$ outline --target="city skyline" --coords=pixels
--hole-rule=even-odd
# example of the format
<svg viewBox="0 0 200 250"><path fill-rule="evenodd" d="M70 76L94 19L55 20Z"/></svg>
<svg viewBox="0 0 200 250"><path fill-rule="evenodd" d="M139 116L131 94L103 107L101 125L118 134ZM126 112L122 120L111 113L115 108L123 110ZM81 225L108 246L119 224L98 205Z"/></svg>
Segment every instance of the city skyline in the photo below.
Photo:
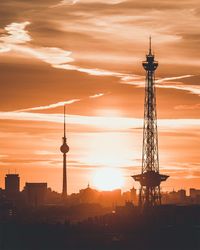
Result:
<svg viewBox="0 0 200 250"><path fill-rule="evenodd" d="M102 171L112 174L121 181L110 188L119 187L127 191L133 186L140 188L130 177L141 170L143 113L145 74L141 64L148 50L148 36L152 35L153 49L160 66L156 74L160 167L161 172L171 176L162 186L163 190L169 190L192 187L199 188L200 175L199 166L200 162L199 153L199 109L200 105L199 70L200 63L198 53L199 43L198 26L199 20L197 2L184 0L181 5L172 1L153 1L144 5L138 1L110 0L88 1L46 1L42 3L35 1L26 2L21 0L17 2L11 1L2 1L1 13L3 17L0 21L0 68L1 72L0 111L0 163L1 167L0 186L3 187L3 177L8 171L20 173L23 187L25 182L47 182L54 190L62 192L62 155L59 150L63 134L63 105L67 106L67 136L70 149L68 156L68 193L76 192L87 184L100 189L104 189L96 176L100 176ZM188 19L183 23L183 17Z"/></svg>

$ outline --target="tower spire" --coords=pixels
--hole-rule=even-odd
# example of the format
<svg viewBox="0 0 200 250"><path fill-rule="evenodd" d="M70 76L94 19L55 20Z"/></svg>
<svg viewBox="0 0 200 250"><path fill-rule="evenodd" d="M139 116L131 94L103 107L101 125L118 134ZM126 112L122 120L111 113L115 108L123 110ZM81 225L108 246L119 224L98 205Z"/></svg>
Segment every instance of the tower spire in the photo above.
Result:
<svg viewBox="0 0 200 250"><path fill-rule="evenodd" d="M151 40L151 36L149 36L149 55L153 54L152 53L152 49Z"/></svg>
<svg viewBox="0 0 200 250"><path fill-rule="evenodd" d="M62 193L63 197L67 197L67 154L69 151L69 146L67 145L66 130L66 109L64 105L64 135L62 139L63 139L63 144L61 145L60 150L63 154L63 184Z"/></svg>
<svg viewBox="0 0 200 250"><path fill-rule="evenodd" d="M66 106L64 104L64 138L66 138Z"/></svg>
<svg viewBox="0 0 200 250"><path fill-rule="evenodd" d="M139 206L143 208L147 208L156 206L161 204L160 183L165 180L170 176L164 175L159 174L159 165L158 142L157 121L156 98L155 75L155 71L158 66L158 62L154 60L154 56L151 52L151 36L149 39L149 53L146 57L146 61L142 64L146 72L145 94L144 113L143 138L142 163L142 170L141 174L132 176L134 180L140 182L141 187L139 197Z"/></svg>

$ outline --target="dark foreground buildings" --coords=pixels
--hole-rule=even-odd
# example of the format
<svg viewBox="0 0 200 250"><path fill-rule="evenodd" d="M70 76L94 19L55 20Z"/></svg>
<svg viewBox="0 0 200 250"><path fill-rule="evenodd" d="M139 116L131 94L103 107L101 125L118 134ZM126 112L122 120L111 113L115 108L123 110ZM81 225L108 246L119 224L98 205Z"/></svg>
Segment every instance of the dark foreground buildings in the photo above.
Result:
<svg viewBox="0 0 200 250"><path fill-rule="evenodd" d="M9 181L6 185L6 191L1 189L0 196L0 250L84 250L88 249L101 250L130 250L134 249L139 250L200 250L200 204L200 190L194 189L190 189L190 194L188 197L185 190L173 191L162 195L164 205L142 210L136 204L138 199L135 188L122 194L120 190L108 192L100 192L92 188L88 185L85 189L81 189L79 193L69 195L65 204L63 201L63 196L47 188L47 183L26 183L25 187L21 193L18 189L18 176L9 177ZM14 197L9 194L14 192L19 194Z"/></svg>
<svg viewBox="0 0 200 250"><path fill-rule="evenodd" d="M0 245L2 250L80 250L119 250L130 250L134 249L139 250L200 250L200 206L178 206L170 205L157 207L143 213L137 208L128 203L125 207L116 208L115 212L105 214L101 216L94 216L80 222L72 224L67 219L65 223L54 223L42 222L22 223L18 221L13 221L9 223L0 223Z"/></svg>

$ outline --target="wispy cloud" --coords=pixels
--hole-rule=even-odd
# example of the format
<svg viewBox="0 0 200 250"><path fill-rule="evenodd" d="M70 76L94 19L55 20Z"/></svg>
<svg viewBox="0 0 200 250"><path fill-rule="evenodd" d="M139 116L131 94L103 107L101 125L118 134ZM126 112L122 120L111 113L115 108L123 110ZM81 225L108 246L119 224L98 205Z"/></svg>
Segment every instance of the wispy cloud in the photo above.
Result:
<svg viewBox="0 0 200 250"><path fill-rule="evenodd" d="M8 35L5 35L0 38L0 41L4 42L6 44L23 44L32 40L30 36L26 30L25 29L29 24L30 26L30 22L26 21L27 22L17 23L15 22L10 24L5 27L5 31L6 31Z"/></svg>
<svg viewBox="0 0 200 250"><path fill-rule="evenodd" d="M59 107L61 106L73 104L73 103L78 102L81 100L79 99L73 99L71 100L65 101L52 104L44 106L35 107L31 108L23 109L15 111L16 112L23 112L32 111L45 110Z"/></svg>
<svg viewBox="0 0 200 250"><path fill-rule="evenodd" d="M179 105L174 108L174 109L179 110L200 110L200 103L193 105Z"/></svg>
<svg viewBox="0 0 200 250"><path fill-rule="evenodd" d="M63 63L68 63L74 61L71 57L70 58L71 53L70 51L66 51L58 48L50 47L33 48L27 47L23 47L14 45L9 47L15 51L20 52L24 54L27 54L35 58L42 60L42 61L52 65L59 65Z"/></svg>
<svg viewBox="0 0 200 250"><path fill-rule="evenodd" d="M100 93L96 94L89 96L89 98L96 98L101 97L105 95L104 93Z"/></svg>
<svg viewBox="0 0 200 250"><path fill-rule="evenodd" d="M67 115L68 121L69 124L86 125L90 127L92 126L98 128L102 130L107 129L114 131L118 130L119 131L136 129L141 128L142 130L143 124L143 119L136 118L116 117L92 116ZM48 122L61 123L63 122L63 118L62 114L50 114L34 113L22 111L13 111L9 112L0 112L0 120L7 120L30 121L44 121ZM159 119L158 121L159 131L176 130L180 128L190 128L198 129L200 126L200 119Z"/></svg>
<svg viewBox="0 0 200 250"><path fill-rule="evenodd" d="M188 85L184 84L179 81L175 81L178 80L179 80L192 77L195 75L183 75L181 76L169 77L165 78L161 78L157 80L156 81L156 86L159 88L174 89L184 91L186 91L192 94L199 95L200 95L200 86L198 85ZM145 85L145 78L141 76L134 76L128 75L122 77L122 83L127 84L133 85L139 87L144 87Z"/></svg>
<svg viewBox="0 0 200 250"><path fill-rule="evenodd" d="M117 4L127 1L125 0L61 0L63 1L59 1L61 2L57 4L50 7L57 7L77 4L77 3L81 3L85 4L83 3L90 4L99 3L103 3L111 5L113 4Z"/></svg>
<svg viewBox="0 0 200 250"><path fill-rule="evenodd" d="M67 5L73 5L79 2L79 0L63 0L61 1L57 4L50 6L52 8L61 7Z"/></svg>
<svg viewBox="0 0 200 250"><path fill-rule="evenodd" d="M11 49L6 46L0 45L0 53L5 53L10 51Z"/></svg>
<svg viewBox="0 0 200 250"><path fill-rule="evenodd" d="M127 75L122 73L106 70L95 68L83 68L75 65L65 64L60 64L58 65L51 65L55 68L70 70L75 70L81 72L86 73L90 75L99 76L112 76L121 78L122 77L126 76Z"/></svg>
<svg viewBox="0 0 200 250"><path fill-rule="evenodd" d="M200 97L200 86L198 85L187 85L180 82L175 81L178 80L182 80L180 79L190 78L194 76L195 75L181 75L183 76L179 76L164 78L156 80L156 84L157 82L158 84L157 86L161 88L166 88L175 89L179 90L186 91L192 94L199 95ZM171 81L171 83L170 84L167 82Z"/></svg>
<svg viewBox="0 0 200 250"><path fill-rule="evenodd" d="M73 58L70 57L71 53L70 51L66 51L59 48L53 47L37 47L29 46L28 47L27 42L31 41L32 39L27 30L26 29L27 26L31 24L27 20L26 22L18 23L12 23L8 25L4 28L7 33L8 34L1 37L0 38L0 53L5 52L14 51L23 54L42 60L42 61L52 65L57 65L74 61Z"/></svg>
<svg viewBox="0 0 200 250"><path fill-rule="evenodd" d="M27 42L31 41L32 39L29 33L26 29L27 26L31 24L27 20L26 22L18 23L15 22L10 24L5 27L7 34L0 37L0 53L5 53L11 51L15 51L19 53L31 56L51 65L52 67L60 69L71 70L82 72L90 75L99 76L111 76L119 78L121 81L121 83L130 84L141 87L145 86L144 85L144 77L137 75L132 74L124 73L96 68L85 68L75 65L71 65L70 63L75 61L72 57L72 52L64 50L59 48L53 47L40 47L27 45ZM193 94L200 95L200 86L194 85L185 85L181 83L177 82L171 84L165 83L191 77L194 75L183 75L181 76L169 77L156 80L157 86L161 88L168 88L191 92Z"/></svg>
<svg viewBox="0 0 200 250"><path fill-rule="evenodd" d="M84 99L73 99L65 101L64 101L51 104L43 106L29 108L17 110L13 112L26 112L33 111L46 110L55 108L60 107L65 105L69 105L74 103L79 102ZM99 93L89 96L89 98L93 99L101 97L105 95L104 93Z"/></svg>
<svg viewBox="0 0 200 250"><path fill-rule="evenodd" d="M85 73L90 75L101 76L106 76L123 77L126 75L121 73L102 69L94 68L85 68L74 65L68 64L75 61L71 56L72 52L64 50L59 48L53 47L47 47L27 46L27 42L33 40L26 29L27 26L31 23L27 21L22 23L12 23L6 26L4 30L8 33L0 38L0 53L14 51L39 59L44 62L49 64L55 68L69 70L73 70Z"/></svg>
<svg viewBox="0 0 200 250"><path fill-rule="evenodd" d="M192 94L194 94L200 96L200 86L196 85L185 85L180 83L178 84L179 83L174 83L174 85L158 85L158 87L163 88L175 89L183 91L186 91Z"/></svg>
<svg viewBox="0 0 200 250"><path fill-rule="evenodd" d="M181 79L193 77L195 75L181 75L183 76L179 76L171 77L163 78L156 80L156 83L162 83L168 81L180 80Z"/></svg>

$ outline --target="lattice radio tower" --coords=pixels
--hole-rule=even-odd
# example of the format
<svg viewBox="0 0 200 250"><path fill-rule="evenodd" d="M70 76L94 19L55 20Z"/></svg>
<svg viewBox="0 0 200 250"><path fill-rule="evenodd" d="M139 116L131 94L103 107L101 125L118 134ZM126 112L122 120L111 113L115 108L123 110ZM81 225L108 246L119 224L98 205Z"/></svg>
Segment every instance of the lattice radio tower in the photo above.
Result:
<svg viewBox="0 0 200 250"><path fill-rule="evenodd" d="M139 206L143 208L148 207L153 207L161 204L160 182L165 181L169 176L159 174L159 164L158 141L157 123L156 100L155 75L155 71L158 66L158 62L154 60L154 54L152 54L151 43L151 36L149 42L149 52L146 56L146 60L142 64L146 72L145 92L144 115L143 138L142 164L142 170L141 174L132 176L135 181L139 181L141 186L139 196Z"/></svg>

